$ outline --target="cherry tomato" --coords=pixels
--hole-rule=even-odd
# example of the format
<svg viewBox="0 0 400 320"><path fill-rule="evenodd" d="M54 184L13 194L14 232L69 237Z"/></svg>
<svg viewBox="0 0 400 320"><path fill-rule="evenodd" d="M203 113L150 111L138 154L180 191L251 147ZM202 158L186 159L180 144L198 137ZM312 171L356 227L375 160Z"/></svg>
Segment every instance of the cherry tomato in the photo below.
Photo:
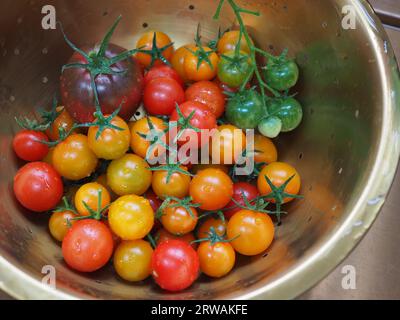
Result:
<svg viewBox="0 0 400 320"><path fill-rule="evenodd" d="M80 180L89 176L95 170L98 163L98 160L96 156L89 146L88 139L85 135L79 134L73 134L65 140L57 145L54 150L52 159L54 167L60 174L62 176L70 180Z"/></svg>
<svg viewBox="0 0 400 320"><path fill-rule="evenodd" d="M262 98L262 97L258 92L253 89L238 92L235 96L231 98L227 104L226 109L226 119L231 123L241 129L255 129L266 115L266 113Z"/></svg>
<svg viewBox="0 0 400 320"><path fill-rule="evenodd" d="M184 83L178 72L171 67L167 65L162 65L158 66L155 66L149 70L146 74L144 78L144 82L145 86L151 82L153 80L159 78L171 78L175 80L183 87L184 87Z"/></svg>
<svg viewBox="0 0 400 320"><path fill-rule="evenodd" d="M105 188L107 189L109 196L110 194L111 201L112 201L119 197L112 191L108 184L107 179L107 175L105 174L103 174L99 176L95 180L94 182L96 182L101 185Z"/></svg>
<svg viewBox="0 0 400 320"><path fill-rule="evenodd" d="M209 81L200 81L193 84L186 90L185 94L186 100L194 101L202 103L208 106L212 111L217 118L221 117L225 110L225 97L218 85L213 82Z"/></svg>
<svg viewBox="0 0 400 320"><path fill-rule="evenodd" d="M179 240L168 240L159 244L154 251L152 258L152 274L155 281L161 288L170 291L180 291L190 287L197 278L199 273L199 259L195 250L186 242Z"/></svg>
<svg viewBox="0 0 400 320"><path fill-rule="evenodd" d="M162 200L169 196L179 198L183 198L188 195L189 191L189 187L191 179L190 175L188 175L178 172L174 172L170 177L167 183L168 171L154 171L152 179L152 189ZM181 167L181 169L187 171L186 167Z"/></svg>
<svg viewBox="0 0 400 320"><path fill-rule="evenodd" d="M190 211L183 207L169 207L169 206L163 210L161 218L161 222L164 228L171 233L177 235L183 235L193 231L197 224L198 216L196 208L190 208ZM176 202L172 201L170 205L176 205Z"/></svg>
<svg viewBox="0 0 400 320"><path fill-rule="evenodd" d="M284 91L289 89L296 85L299 77L299 69L297 65L293 60L282 59L278 59L270 63L269 63L265 69L264 74L266 82L273 88L280 91Z"/></svg>
<svg viewBox="0 0 400 320"><path fill-rule="evenodd" d="M95 83L97 90L102 113L105 114L112 114L121 104L121 110L117 115L127 121L134 115L140 104L143 88L143 73L142 68L136 59L127 58L112 65L112 70L117 71L125 71L124 73L111 75L104 73L98 74L95 78ZM68 112L77 122L82 123L91 122L95 120L94 113L96 109L94 101L94 92L91 83L91 77L89 71L85 68L67 68L62 72L60 87L62 102ZM97 60L99 65L106 64L113 58L125 52L127 50L115 44L110 43L105 53L105 58ZM80 52L75 52L67 63L74 64L88 64L87 60ZM84 51L89 55L97 54L99 50L98 44L89 46Z"/></svg>
<svg viewBox="0 0 400 320"><path fill-rule="evenodd" d="M84 220L76 221L64 237L62 244L62 251L65 262L72 268L81 272L93 272L103 267L108 262L112 255L113 251L113 239L112 234L108 227L103 223L99 221L91 219L86 219Z"/></svg>
<svg viewBox="0 0 400 320"><path fill-rule="evenodd" d="M88 139L89 145L92 150L98 158L109 160L117 159L121 157L128 151L130 144L130 137L131 137L128 125L122 118L116 116L111 120L111 124L123 130L119 130L112 128L107 128L101 133L98 138L97 135L99 130L99 126L90 127L88 133Z"/></svg>
<svg viewBox="0 0 400 320"><path fill-rule="evenodd" d="M156 44L159 49L171 44L171 40L168 35L160 31L149 31L142 35L142 36L138 41L135 48L140 48L144 50L150 50L153 48L153 44L154 36L156 36ZM151 64L151 55L146 53L142 53L138 52L135 56L144 67L149 67ZM171 46L162 52L162 56L168 61L171 59L173 52L173 46ZM160 60L156 60L154 63L155 66L161 65L164 63Z"/></svg>
<svg viewBox="0 0 400 320"><path fill-rule="evenodd" d="M216 118L209 107L199 102L187 101L179 106L179 109L185 118L191 116L190 123L193 127L201 130L211 130L217 128L217 123ZM199 148L207 144L210 139L210 135L202 135L202 132L196 132L192 129L185 129L182 134L178 141L178 145L182 145L184 144L190 148ZM179 122L179 115L176 109L172 114L170 118L171 122ZM181 129L178 125L178 133Z"/></svg>
<svg viewBox="0 0 400 320"><path fill-rule="evenodd" d="M56 111L60 113L56 119L54 121L48 130L46 130L46 134L49 138L50 140L55 141L59 140L60 138L60 134L59 134L61 127L65 132L69 132L72 128L74 124L74 120L68 112L63 106L56 107Z"/></svg>
<svg viewBox="0 0 400 320"><path fill-rule="evenodd" d="M224 211L224 214L227 219L229 219L237 212L241 210L241 208L237 206L233 200L234 200L241 205L245 206L245 200L244 202L243 195L249 202L252 200L258 197L259 195L258 188L253 185L249 183L245 182L238 182L233 185L233 193L232 200L227 204L226 208L228 208L228 210Z"/></svg>
<svg viewBox="0 0 400 320"><path fill-rule="evenodd" d="M85 203L91 209L96 212L103 209L110 204L110 195L107 189L102 185L96 182L92 182L83 185L79 188L75 195L74 201L75 207L79 214L86 216L90 215L90 213L84 204ZM99 192L101 192L101 208L98 207L99 197Z"/></svg>
<svg viewBox="0 0 400 320"><path fill-rule="evenodd" d="M215 230L216 234L222 237L226 234L226 222L218 217L219 218L210 217L201 224L197 231L197 236L199 239L203 238L207 238L212 228Z"/></svg>
<svg viewBox="0 0 400 320"><path fill-rule="evenodd" d="M257 185L258 185L258 189L262 195L267 195L271 193L271 189L265 178L266 175L271 181L274 186L279 187L284 184L287 180L293 176L292 180L289 183L286 187L284 191L290 194L296 195L299 193L301 185L301 179L299 174L295 168L290 165L286 163L280 162L273 162L262 169L259 175ZM285 198L283 203L287 203L293 200L293 198ZM269 200L274 203L275 199Z"/></svg>
<svg viewBox="0 0 400 320"><path fill-rule="evenodd" d="M152 229L154 222L154 213L149 201L142 197L135 195L127 195L121 197L111 204L108 215L108 221L113 232L123 240L135 240L144 238Z"/></svg>
<svg viewBox="0 0 400 320"><path fill-rule="evenodd" d="M209 60L210 64L205 60L201 61L199 66L199 55L201 51L200 47L196 47L196 48L186 54L184 63L184 67L186 75L189 80L194 81L211 80L215 78L217 74L219 58L217 54L213 52L207 55ZM212 49L208 47L201 48L207 53L212 51Z"/></svg>
<svg viewBox="0 0 400 320"><path fill-rule="evenodd" d="M194 203L199 203L201 209L210 211L222 209L224 207L228 204L233 194L233 183L230 177L225 173L220 170L210 168L199 172L191 181L189 194L192 198Z"/></svg>
<svg viewBox="0 0 400 320"><path fill-rule="evenodd" d="M249 56L245 52L240 52L238 58L236 58L236 53L233 51L224 54L220 60L218 66L218 79L222 82L226 84L230 87L236 88L241 86L251 75L254 70ZM233 58L236 61L232 61Z"/></svg>
<svg viewBox="0 0 400 320"><path fill-rule="evenodd" d="M149 116L148 118L143 118L139 120L132 123L130 127L131 131L131 147L133 152L139 156L143 158L160 156L158 151L163 152L166 150L159 144L154 150L154 154L146 155L151 145L150 141L144 136L148 136L151 130L149 126L149 121L152 125L156 133L160 133L161 139L166 145L169 137L164 133L167 128L167 126L163 120L156 117Z"/></svg>
<svg viewBox="0 0 400 320"><path fill-rule="evenodd" d="M148 277L151 273L151 259L153 251L151 245L147 242L143 240L134 240L130 241L122 241L119 245L115 251L113 261L114 267L118 275L123 279L127 281L134 282L142 281Z"/></svg>
<svg viewBox="0 0 400 320"><path fill-rule="evenodd" d="M145 108L151 115L170 115L176 107L176 104L181 104L185 99L184 91L180 84L175 80L171 78L167 78L157 78L149 82L145 88L144 93L143 99Z"/></svg>
<svg viewBox="0 0 400 320"><path fill-rule="evenodd" d="M200 267L201 271L205 274L211 277L218 278L223 277L231 271L234 266L235 262L235 251L230 243L222 242L218 242L214 244L209 241L201 243L198 248L197 251L199 257Z"/></svg>
<svg viewBox="0 0 400 320"><path fill-rule="evenodd" d="M240 31L236 30L232 30L234 31L229 31L224 33L224 34L218 42L217 49L219 54L224 54L231 51L235 51L236 47L237 46L239 41ZM250 54L250 49L244 36L243 34L241 41L240 48L240 50L247 53L248 54Z"/></svg>
<svg viewBox="0 0 400 320"><path fill-rule="evenodd" d="M169 232L166 229L162 228L157 232L156 239L157 244L159 244L162 242L169 240L180 240L185 242L191 245L193 249L197 249L198 244L194 242L196 239L192 232L187 233L183 235L176 235Z"/></svg>
<svg viewBox="0 0 400 320"><path fill-rule="evenodd" d="M272 220L267 214L248 210L240 210L232 216L227 225L227 235L228 239L235 239L231 241L231 243L234 249L239 253L248 256L252 256L257 255L265 251L272 243L274 236L274 226Z"/></svg>
<svg viewBox="0 0 400 320"><path fill-rule="evenodd" d="M48 152L46 156L41 160L46 163L47 163L52 166L53 166L53 159L52 159L55 147L51 147Z"/></svg>
<svg viewBox="0 0 400 320"><path fill-rule="evenodd" d="M278 158L278 155L277 150L272 140L259 134L255 134L254 137L254 161L257 163L265 163L270 164L268 163L276 162Z"/></svg>
<svg viewBox="0 0 400 320"><path fill-rule="evenodd" d="M210 168L218 169L222 171L227 174L229 173L229 169L227 166L220 164L196 164L191 168L191 172L195 174L199 173L201 171Z"/></svg>
<svg viewBox="0 0 400 320"><path fill-rule="evenodd" d="M215 134L211 140L210 149L210 154L212 159L212 163L231 164L235 163L242 154L246 147L246 137L242 130L232 125L222 125L217 128L218 132Z"/></svg>
<svg viewBox="0 0 400 320"><path fill-rule="evenodd" d="M62 197L63 193L63 184L60 176L53 167L46 163L42 162L33 162L25 165L19 169L14 178L14 183L13 188L15 196L22 206L34 212L44 212L53 209L58 204Z"/></svg>
<svg viewBox="0 0 400 320"><path fill-rule="evenodd" d="M187 49L194 50L196 49L196 45L192 44L188 44L186 45L181 47L176 50L173 55L171 61L171 63L173 67L177 72L180 76L184 82L188 82L189 80L185 71L185 64L184 66L186 55L191 52Z"/></svg>
<svg viewBox="0 0 400 320"><path fill-rule="evenodd" d="M149 166L143 158L133 154L127 154L120 158L112 161L107 169L107 181L110 187L119 196L131 194L141 195L147 191L151 184L152 177L152 173L149 169Z"/></svg>
<svg viewBox="0 0 400 320"><path fill-rule="evenodd" d="M66 234L72 225L77 221L73 220L73 218L77 216L72 212L70 211L62 211L58 212L54 212L51 216L49 220L49 230L52 236L58 241L62 242Z"/></svg>
<svg viewBox="0 0 400 320"><path fill-rule="evenodd" d="M49 148L46 144L39 142L42 141L48 142L48 138L44 133L31 130L22 130L16 134L13 140L13 148L18 157L23 160L31 162L35 161L39 161L46 157L49 151Z"/></svg>

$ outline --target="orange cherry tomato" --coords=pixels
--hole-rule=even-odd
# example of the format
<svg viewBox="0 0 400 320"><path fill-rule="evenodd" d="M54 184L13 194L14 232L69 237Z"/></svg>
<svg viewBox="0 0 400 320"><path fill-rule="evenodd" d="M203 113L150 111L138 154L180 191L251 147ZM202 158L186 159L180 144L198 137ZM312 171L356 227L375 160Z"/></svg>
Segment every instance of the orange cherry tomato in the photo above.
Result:
<svg viewBox="0 0 400 320"><path fill-rule="evenodd" d="M193 84L186 90L185 94L186 100L196 101L207 105L217 118L221 117L225 110L225 95L221 91L219 87L216 83L209 81L200 81Z"/></svg>
<svg viewBox="0 0 400 320"><path fill-rule="evenodd" d="M78 190L75 195L74 201L75 207L79 214L86 216L90 215L90 213L86 207L85 204L91 209L96 212L103 209L110 204L111 198L110 200L110 195L108 191L104 186L99 183L95 182L90 182L92 183L87 183L81 186ZM101 192L101 206L99 209L98 205L100 192Z"/></svg>
<svg viewBox="0 0 400 320"><path fill-rule="evenodd" d="M183 235L193 231L197 225L198 217L197 210L192 207L190 211L183 207L168 207L163 210L161 218L161 222L164 228L171 233L177 235ZM175 202L171 202L171 206L177 203Z"/></svg>
<svg viewBox="0 0 400 320"><path fill-rule="evenodd" d="M224 34L221 38L218 43L217 48L219 54L224 54L230 51L234 51L239 41L240 32L237 30L232 30L234 31L229 31L224 33ZM242 36L242 38L240 46L240 50L248 54L250 54L250 49L248 45L244 36Z"/></svg>
<svg viewBox="0 0 400 320"><path fill-rule="evenodd" d="M267 214L248 210L241 210L232 216L227 225L227 235L228 239L233 239L230 243L238 253L248 256L252 256L260 254L269 248L274 238L274 226L272 220Z"/></svg>
<svg viewBox="0 0 400 320"><path fill-rule="evenodd" d="M73 218L77 216L72 212L70 211L62 211L58 212L54 212L51 216L49 220L49 229L52 236L58 241L62 242L66 234L71 226L77 221L73 220Z"/></svg>
<svg viewBox="0 0 400 320"><path fill-rule="evenodd" d="M160 49L166 46L172 42L168 35L160 31L149 31L142 35L142 36L138 41L135 48L140 48L144 50L151 50L153 47L153 43L154 35L156 35L156 46ZM138 52L135 56L141 64L145 67L150 67L152 58L150 54ZM162 54L165 59L169 61L171 59L173 52L173 46L171 46L164 50ZM154 65L161 65L164 63L160 60L156 60Z"/></svg>
<svg viewBox="0 0 400 320"><path fill-rule="evenodd" d="M296 195L299 193L301 186L301 180L300 176L295 168L290 165L286 163L280 162L273 162L262 169L259 175L257 183L258 189L262 195L267 195L271 193L271 189L265 178L266 175L271 181L274 186L279 187L285 183L289 178L293 176L292 180L288 184L285 189L285 192L291 194ZM283 203L287 203L293 200L295 198L285 198ZM275 199L270 199L271 202L275 203Z"/></svg>
<svg viewBox="0 0 400 320"><path fill-rule="evenodd" d="M149 121L153 125L156 132L162 133L167 129L167 125L163 120L156 117L149 116L141 119L130 124L131 136L131 147L134 153L143 158L146 158L148 152L151 145L150 141L145 138L149 133L150 131ZM159 152L165 152L165 149L159 144L154 150L154 154L149 154L150 158L159 156ZM162 134L162 140L166 145L168 141L168 135L164 134Z"/></svg>
<svg viewBox="0 0 400 320"><path fill-rule="evenodd" d="M197 251L199 258L200 264L200 268L203 273L211 277L218 278L223 277L231 271L234 266L235 262L235 251L230 243L222 242L218 242L214 244L209 241L201 243L198 248Z"/></svg>
<svg viewBox="0 0 400 320"><path fill-rule="evenodd" d="M226 206L229 202L233 194L233 183L231 179L227 174L220 170L209 168L201 171L191 180L189 193L195 203L200 204L200 208L204 210L218 210Z"/></svg>
<svg viewBox="0 0 400 320"><path fill-rule="evenodd" d="M55 141L59 140L60 138L59 131L61 127L65 132L69 132L73 126L74 124L74 120L68 112L63 106L56 107L56 111L61 113L57 117L52 124L49 129L46 130L46 134L49 138L50 140Z"/></svg>
<svg viewBox="0 0 400 320"><path fill-rule="evenodd" d="M218 127L218 132L212 137L210 147L210 152L212 163L231 164L235 163L240 155L241 156L246 147L246 137L242 130L232 125L222 125Z"/></svg>
<svg viewBox="0 0 400 320"><path fill-rule="evenodd" d="M197 47L191 52L189 51L185 58L184 66L187 77L189 80L194 81L211 80L215 78L217 74L219 58L215 51L208 55L208 57L210 64L204 59L198 66L199 58L198 54L201 49ZM203 47L204 52L210 52L213 50L208 47Z"/></svg>
<svg viewBox="0 0 400 320"><path fill-rule="evenodd" d="M223 220L218 217L219 218L210 217L201 224L197 231L197 236L199 239L204 238L206 238L210 232L211 228L214 228L216 234L220 236L224 236L226 233L226 221Z"/></svg>
<svg viewBox="0 0 400 320"><path fill-rule="evenodd" d="M190 53L191 52L187 49L194 50L197 46L193 44L187 44L177 49L174 53L171 59L171 63L174 69L180 76L184 82L188 82L189 80L186 73L184 63L185 63L185 59L188 53Z"/></svg>
<svg viewBox="0 0 400 320"><path fill-rule="evenodd" d="M227 174L229 173L229 169L228 166L220 164L197 164L192 166L191 171L192 173L196 174L203 170L210 168L218 169L222 171Z"/></svg>
<svg viewBox="0 0 400 320"><path fill-rule="evenodd" d="M259 134L255 134L254 137L254 151L255 149L254 157L254 161L257 163L263 163L263 162L268 164L277 161L278 157L277 149L271 139L268 138Z"/></svg>
<svg viewBox="0 0 400 320"><path fill-rule="evenodd" d="M183 198L188 195L189 191L189 187L191 179L190 175L182 174L184 173L176 172L172 173L168 182L167 183L168 171L154 171L152 179L152 188L155 193L159 198L164 199L169 196L179 198ZM181 167L181 169L187 171L186 167Z"/></svg>

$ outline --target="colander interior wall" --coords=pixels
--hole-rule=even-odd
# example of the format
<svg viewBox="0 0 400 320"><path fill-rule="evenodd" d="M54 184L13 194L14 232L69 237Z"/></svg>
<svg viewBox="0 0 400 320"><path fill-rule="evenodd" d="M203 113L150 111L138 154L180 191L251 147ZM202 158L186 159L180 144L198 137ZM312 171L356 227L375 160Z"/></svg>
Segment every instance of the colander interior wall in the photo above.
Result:
<svg viewBox="0 0 400 320"><path fill-rule="evenodd" d="M392 143L394 129L398 124L398 112L395 108L397 70L391 49L382 28L364 1L302 0L283 0L237 1L243 6L260 11L262 18L245 15L245 23L258 46L278 54L286 47L301 67L301 79L294 91L304 107L304 121L299 129L278 139L279 158L294 165L302 175L302 193L305 198L285 207L289 213L277 229L276 239L267 254L251 258L239 257L237 266L230 275L218 280L212 280L202 277L189 290L175 294L165 294L149 280L139 284L128 284L117 277L111 266L90 275L79 274L69 269L63 261L59 244L52 239L47 229L48 215L30 213L19 206L12 194L12 178L21 164L11 150L12 135L19 130L13 117L32 116L39 106L49 106L54 93L58 90L61 67L73 53L65 43L59 28L55 30L43 30L41 26L42 9L49 1L35 0L3 0L0 5L0 184L0 254L13 270L9 275L3 274L3 287L19 297L65 297L131 299L185 299L293 297L316 282L348 253L372 222L383 200L392 178L398 155L398 142ZM225 5L219 22L212 19L218 1L204 0L145 1L121 0L58 1L50 1L55 7L57 15L70 39L79 46L98 41L120 13L123 17L112 41L128 49L133 48L140 33L149 30L161 30L169 34L175 42L175 47L191 42L199 22L204 40L214 38L219 26L222 29L233 26L234 18L229 8ZM57 292L36 290L43 276L42 268L47 265L55 266L57 274ZM356 30L344 30L341 25L343 5L354 5L358 26ZM371 181L378 171L377 165L384 159L387 166L380 169L386 178L374 186Z"/></svg>

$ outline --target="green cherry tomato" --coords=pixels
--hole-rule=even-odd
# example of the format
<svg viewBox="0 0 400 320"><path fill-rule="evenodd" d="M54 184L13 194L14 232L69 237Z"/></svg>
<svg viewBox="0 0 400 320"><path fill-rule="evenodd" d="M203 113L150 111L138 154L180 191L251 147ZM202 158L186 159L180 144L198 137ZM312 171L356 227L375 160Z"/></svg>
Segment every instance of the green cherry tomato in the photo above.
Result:
<svg viewBox="0 0 400 320"><path fill-rule="evenodd" d="M252 90L247 90L239 92L229 100L226 109L226 117L229 122L241 129L253 129L257 127L260 122L265 116L266 114L261 96L256 91Z"/></svg>
<svg viewBox="0 0 400 320"><path fill-rule="evenodd" d="M218 65L218 77L221 82L231 87L236 88L241 86L245 80L249 78L251 72L253 72L253 68L249 57L246 53L240 52L237 58L234 51L231 51L222 56Z"/></svg>
<svg viewBox="0 0 400 320"><path fill-rule="evenodd" d="M272 62L265 67L264 72L265 79L268 84L273 88L280 91L284 91L289 89L293 87L297 83L299 76L299 70L297 64L293 60L289 60L285 59L281 60L277 59L279 60Z"/></svg>
<svg viewBox="0 0 400 320"><path fill-rule="evenodd" d="M269 115L277 117L282 120L282 127L281 132L289 132L297 128L300 124L302 120L303 115L302 106L297 100L292 97L286 97L288 98L275 99L268 103L268 107Z"/></svg>
<svg viewBox="0 0 400 320"><path fill-rule="evenodd" d="M282 129L282 123L281 119L275 116L270 116L268 117L263 119L258 126L258 129L260 133L264 136L273 139L271 138L276 138L280 133Z"/></svg>

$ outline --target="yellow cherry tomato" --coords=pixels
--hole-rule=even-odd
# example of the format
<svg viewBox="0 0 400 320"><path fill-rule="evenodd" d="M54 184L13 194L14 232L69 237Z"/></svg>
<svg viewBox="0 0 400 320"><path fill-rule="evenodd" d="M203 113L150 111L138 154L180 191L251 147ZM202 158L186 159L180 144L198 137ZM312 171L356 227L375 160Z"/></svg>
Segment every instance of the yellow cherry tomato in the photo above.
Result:
<svg viewBox="0 0 400 320"><path fill-rule="evenodd" d="M156 36L156 46L160 49L168 45L172 42L168 35L160 31L149 31L142 35L142 37L137 41L136 48L140 48L144 50L150 50L153 48L153 44L154 36ZM142 53L138 52L135 57L145 67L150 67L152 58L150 54L146 53ZM163 57L168 61L171 59L173 52L173 46L171 46L162 52ZM164 63L160 60L156 60L153 65L160 65Z"/></svg>
<svg viewBox="0 0 400 320"><path fill-rule="evenodd" d="M164 228L169 232L175 235L183 235L193 231L197 224L198 218L198 214L196 208L190 208L190 211L183 207L168 207L163 210L161 218L161 222ZM171 202L171 205L177 204L175 202Z"/></svg>
<svg viewBox="0 0 400 320"><path fill-rule="evenodd" d="M89 176L96 168L98 161L98 159L89 146L88 139L84 134L73 134L55 147L52 158L53 165L59 174L69 180L80 180Z"/></svg>
<svg viewBox="0 0 400 320"><path fill-rule="evenodd" d="M188 49L192 50L192 51L196 49L196 45L192 44L187 44L177 49L174 53L172 57L171 62L172 66L177 73L178 73L184 82L188 82L189 80L186 73L185 68L185 61L186 55L190 52Z"/></svg>
<svg viewBox="0 0 400 320"><path fill-rule="evenodd" d="M122 157L111 162L107 170L107 181L110 188L119 196L131 194L141 195L147 191L151 184L152 177L152 173L149 169L149 166L145 160L137 155L131 154L127 154Z"/></svg>
<svg viewBox="0 0 400 320"><path fill-rule="evenodd" d="M151 273L151 259L153 251L151 245L147 242L143 240L134 240L130 241L122 241L119 245L115 251L113 261L114 267L118 275L123 279L127 281L134 282L142 281L148 277Z"/></svg>
<svg viewBox="0 0 400 320"><path fill-rule="evenodd" d="M130 137L131 137L128 125L122 118L116 116L111 120L111 124L121 129L122 130L118 130L113 128L106 128L97 139L96 136L99 130L99 127L90 127L88 133L88 139L89 145L98 158L109 160L117 159L121 157L128 151L130 143Z"/></svg>
<svg viewBox="0 0 400 320"><path fill-rule="evenodd" d="M151 230L154 224L154 212L148 200L142 197L135 195L127 195L119 198L110 205L108 216L108 220L111 230L119 237L123 240L135 240L144 238Z"/></svg>

